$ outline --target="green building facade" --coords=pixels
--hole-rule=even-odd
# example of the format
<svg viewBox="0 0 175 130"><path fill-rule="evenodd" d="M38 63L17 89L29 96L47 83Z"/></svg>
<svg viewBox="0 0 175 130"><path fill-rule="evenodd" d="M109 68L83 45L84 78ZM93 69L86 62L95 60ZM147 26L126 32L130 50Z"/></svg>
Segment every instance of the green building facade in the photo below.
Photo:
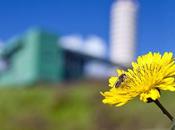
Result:
<svg viewBox="0 0 175 130"><path fill-rule="evenodd" d="M42 83L59 83L65 81L84 78L85 74L84 73L84 67L87 62L93 60L112 65L111 62L105 59L102 59L87 55L86 54L67 49L63 47L58 43L59 37L56 35L40 29L32 29L27 32L14 38L13 38L6 43L4 48L0 52L0 60L5 62L6 66L4 70L0 70L0 86L29 86L35 84Z"/></svg>
<svg viewBox="0 0 175 130"><path fill-rule="evenodd" d="M62 48L57 44L58 42L58 38L56 35L45 32L38 29L34 29L29 31L21 36L14 38L7 43L6 44L5 48L3 48L1 55L1 59L3 59L6 63L6 69L2 71L1 70L0 81L0 86L13 85L30 85L34 83L47 82L58 82L62 80L63 80L63 62L64 64L63 53Z"/></svg>

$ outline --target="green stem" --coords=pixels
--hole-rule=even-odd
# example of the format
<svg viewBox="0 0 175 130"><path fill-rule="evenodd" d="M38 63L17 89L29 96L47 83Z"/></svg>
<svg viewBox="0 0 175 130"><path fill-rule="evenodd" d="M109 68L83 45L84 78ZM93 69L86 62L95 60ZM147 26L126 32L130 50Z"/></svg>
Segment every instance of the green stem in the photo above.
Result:
<svg viewBox="0 0 175 130"><path fill-rule="evenodd" d="M168 111L167 111L159 101L158 99L154 101L153 101L160 109L172 122L174 118Z"/></svg>
<svg viewBox="0 0 175 130"><path fill-rule="evenodd" d="M172 123L171 128L171 130L175 130L175 119Z"/></svg>

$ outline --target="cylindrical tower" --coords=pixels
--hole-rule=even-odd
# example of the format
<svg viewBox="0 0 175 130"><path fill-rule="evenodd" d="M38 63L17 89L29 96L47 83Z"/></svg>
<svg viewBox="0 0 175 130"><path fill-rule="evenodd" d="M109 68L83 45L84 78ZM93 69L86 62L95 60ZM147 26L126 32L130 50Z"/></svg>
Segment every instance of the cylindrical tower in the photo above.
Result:
<svg viewBox="0 0 175 130"><path fill-rule="evenodd" d="M130 64L131 62L134 58L135 49L136 45L136 28L137 22L136 24L137 14L137 5L136 1L132 0L118 0L113 3L111 13L111 18L110 37L110 50L110 56L111 60L115 63L120 63L126 65Z"/></svg>

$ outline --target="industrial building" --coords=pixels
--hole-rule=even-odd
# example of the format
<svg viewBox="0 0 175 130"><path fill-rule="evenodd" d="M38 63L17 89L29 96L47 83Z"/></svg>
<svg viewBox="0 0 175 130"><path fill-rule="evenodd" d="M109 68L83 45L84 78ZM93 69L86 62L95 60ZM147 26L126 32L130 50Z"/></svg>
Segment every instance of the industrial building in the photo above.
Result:
<svg viewBox="0 0 175 130"><path fill-rule="evenodd" d="M65 80L79 79L84 77L84 67L87 62L91 60L94 60L112 67L112 63L106 59L95 57L78 52L68 49L63 48L58 42L58 36L52 33L50 33L41 29L31 29L25 33L16 37L11 39L1 51L1 61L5 62L6 66L0 73L0 86L23 85L31 85L37 83L58 83Z"/></svg>
<svg viewBox="0 0 175 130"><path fill-rule="evenodd" d="M137 36L137 26L138 8L138 4L137 0L115 0L112 5L111 11L110 30L110 50L111 48L110 54L111 52L110 57L111 61L118 63L125 64L129 64L134 60L136 48Z"/></svg>

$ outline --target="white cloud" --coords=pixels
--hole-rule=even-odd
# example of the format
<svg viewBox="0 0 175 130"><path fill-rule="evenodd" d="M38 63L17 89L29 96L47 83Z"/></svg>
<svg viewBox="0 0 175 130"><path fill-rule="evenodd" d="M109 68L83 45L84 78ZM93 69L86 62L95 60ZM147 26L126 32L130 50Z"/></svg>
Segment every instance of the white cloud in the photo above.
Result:
<svg viewBox="0 0 175 130"><path fill-rule="evenodd" d="M61 37L59 40L59 44L60 42L61 46L67 49L70 49L76 51L81 51L82 46L83 42L84 42L82 37L79 35L69 35L71 36L67 36Z"/></svg>
<svg viewBox="0 0 175 130"><path fill-rule="evenodd" d="M87 77L100 78L106 78L112 75L115 75L115 73L114 69L116 69L116 68L112 68L111 65L105 64L101 62L95 61L92 61L88 62L85 66L84 71Z"/></svg>
<svg viewBox="0 0 175 130"><path fill-rule="evenodd" d="M99 57L105 57L106 53L106 45L103 39L97 36L93 35L86 38L81 37L83 36L77 35L72 35L68 36L65 36L61 38L60 38L59 42L62 46L63 47L67 49L72 49L70 50L76 51L87 54L92 56Z"/></svg>
<svg viewBox="0 0 175 130"><path fill-rule="evenodd" d="M100 57L105 57L106 53L106 49L105 42L99 37L95 36L91 36L89 37L85 40L84 47L85 48L84 51L85 53L93 56Z"/></svg>

